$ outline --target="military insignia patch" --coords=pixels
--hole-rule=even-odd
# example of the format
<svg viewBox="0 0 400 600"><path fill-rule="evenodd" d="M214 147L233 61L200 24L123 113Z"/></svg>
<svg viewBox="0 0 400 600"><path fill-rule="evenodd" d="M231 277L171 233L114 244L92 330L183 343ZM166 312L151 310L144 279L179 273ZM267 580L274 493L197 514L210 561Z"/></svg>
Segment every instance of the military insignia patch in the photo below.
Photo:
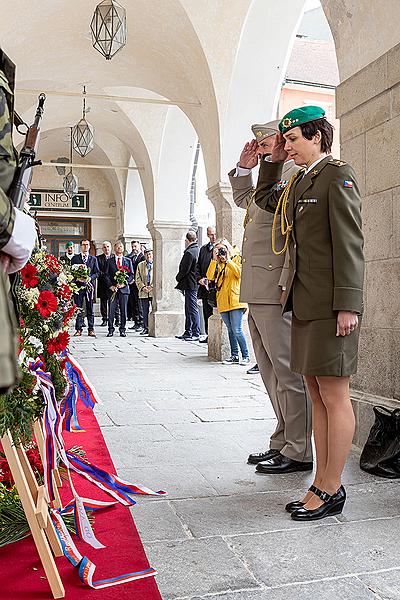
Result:
<svg viewBox="0 0 400 600"><path fill-rule="evenodd" d="M344 180L343 185L346 188L353 188L353 182L349 180Z"/></svg>

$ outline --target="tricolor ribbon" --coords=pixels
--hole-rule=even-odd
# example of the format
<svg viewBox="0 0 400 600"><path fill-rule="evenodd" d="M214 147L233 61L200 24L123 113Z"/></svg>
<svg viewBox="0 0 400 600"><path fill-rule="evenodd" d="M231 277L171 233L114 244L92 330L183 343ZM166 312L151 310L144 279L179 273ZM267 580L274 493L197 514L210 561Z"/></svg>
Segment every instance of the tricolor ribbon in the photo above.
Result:
<svg viewBox="0 0 400 600"><path fill-rule="evenodd" d="M86 556L82 556L73 541L70 534L67 529L59 511L51 509L51 514L57 535L59 539L65 556L73 566L79 568L79 577L83 583L94 589L100 589L117 585L153 576L156 574L156 570L151 567L145 570L121 575L108 579L93 581L93 578L96 568L95 564L90 561Z"/></svg>
<svg viewBox="0 0 400 600"><path fill-rule="evenodd" d="M64 426L67 431L77 432L83 430L79 424L77 414L77 404L80 399L86 407L93 409L96 403L101 403L92 383L90 381L87 375L77 361L66 349L61 355L64 360L64 365L68 382L68 387L67 392L61 404L61 413L64 417Z"/></svg>

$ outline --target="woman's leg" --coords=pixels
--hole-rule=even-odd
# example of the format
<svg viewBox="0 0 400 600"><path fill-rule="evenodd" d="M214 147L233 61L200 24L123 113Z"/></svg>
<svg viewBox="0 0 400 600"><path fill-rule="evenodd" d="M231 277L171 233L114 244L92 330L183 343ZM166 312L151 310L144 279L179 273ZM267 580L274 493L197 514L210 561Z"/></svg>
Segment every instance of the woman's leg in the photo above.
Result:
<svg viewBox="0 0 400 600"><path fill-rule="evenodd" d="M328 417L326 408L321 397L317 378L313 376L305 376L305 380L312 403L312 419L314 440L316 455L316 471L313 484L319 488L322 484L326 468L328 449L327 441L328 431ZM306 502L313 496L312 491L307 493L301 501Z"/></svg>
<svg viewBox="0 0 400 600"><path fill-rule="evenodd" d="M326 468L319 488L331 494L335 493L341 485L341 477L351 446L355 428L355 419L349 393L349 377L316 377L321 398L326 410L328 427L326 436L327 450ZM313 496L307 504L306 508L311 509L317 508L323 503L317 496Z"/></svg>
<svg viewBox="0 0 400 600"><path fill-rule="evenodd" d="M225 311L220 313L221 317L227 328L229 337L231 352L231 357L238 357L239 353L238 343L233 331L231 320L231 313L234 311Z"/></svg>
<svg viewBox="0 0 400 600"><path fill-rule="evenodd" d="M243 332L242 325L243 317L244 313L243 309L235 309L230 311L231 315L231 322L233 333L240 347L242 358L249 358L249 353L246 340Z"/></svg>

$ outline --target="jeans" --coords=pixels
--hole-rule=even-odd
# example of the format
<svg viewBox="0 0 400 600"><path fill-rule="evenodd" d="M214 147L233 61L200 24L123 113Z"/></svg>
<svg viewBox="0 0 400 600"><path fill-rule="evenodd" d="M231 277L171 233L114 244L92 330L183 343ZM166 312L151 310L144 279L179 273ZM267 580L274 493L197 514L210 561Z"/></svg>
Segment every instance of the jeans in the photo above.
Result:
<svg viewBox="0 0 400 600"><path fill-rule="evenodd" d="M184 294L185 300L185 335L195 337L199 337L200 333L200 317L198 309L197 300L197 289L195 290L185 290Z"/></svg>
<svg viewBox="0 0 400 600"><path fill-rule="evenodd" d="M235 310L225 311L220 313L221 317L227 328L228 332L231 350L231 357L239 357L239 346L241 351L242 357L244 359L249 357L249 353L245 337L243 332L242 325L244 310L242 309L233 309Z"/></svg>

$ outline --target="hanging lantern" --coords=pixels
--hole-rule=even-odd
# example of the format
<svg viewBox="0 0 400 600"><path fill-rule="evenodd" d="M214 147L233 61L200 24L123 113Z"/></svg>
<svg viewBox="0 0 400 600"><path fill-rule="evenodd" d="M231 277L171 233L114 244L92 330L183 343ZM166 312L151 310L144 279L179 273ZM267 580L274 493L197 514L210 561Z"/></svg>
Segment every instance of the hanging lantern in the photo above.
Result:
<svg viewBox="0 0 400 600"><path fill-rule="evenodd" d="M73 164L72 149L73 144L72 139L72 135L73 129L71 126L70 145L70 170L66 175L63 180L63 192L67 195L72 199L78 192L78 178L73 174L72 165Z"/></svg>
<svg viewBox="0 0 400 600"><path fill-rule="evenodd" d="M98 51L109 61L126 43L127 32L126 21L126 11L119 3L114 0L103 0L96 8L91 23L92 45Z"/></svg>
<svg viewBox="0 0 400 600"><path fill-rule="evenodd" d="M86 98L85 100L86 89L84 85L83 90L83 111L82 118L73 129L72 137L73 141L73 148L81 157L85 157L94 147L94 128L86 119Z"/></svg>

